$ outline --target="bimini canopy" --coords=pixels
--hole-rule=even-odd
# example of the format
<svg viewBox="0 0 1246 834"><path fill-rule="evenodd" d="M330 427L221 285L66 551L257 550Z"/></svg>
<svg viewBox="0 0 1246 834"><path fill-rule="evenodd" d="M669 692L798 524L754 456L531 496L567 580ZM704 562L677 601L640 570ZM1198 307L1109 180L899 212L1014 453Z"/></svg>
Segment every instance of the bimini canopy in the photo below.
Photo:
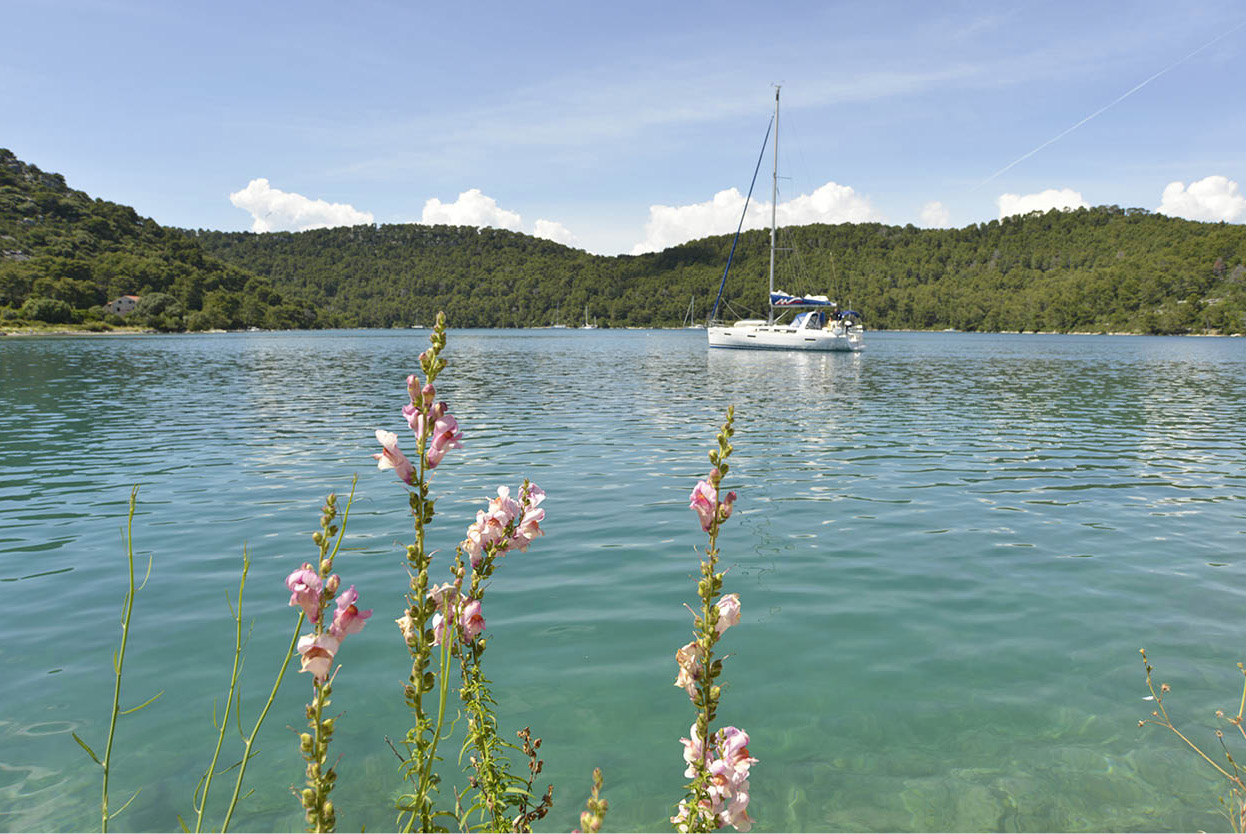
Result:
<svg viewBox="0 0 1246 834"><path fill-rule="evenodd" d="M834 304L825 296L794 296L781 291L775 291L770 294L770 302L773 307L808 307L831 306Z"/></svg>

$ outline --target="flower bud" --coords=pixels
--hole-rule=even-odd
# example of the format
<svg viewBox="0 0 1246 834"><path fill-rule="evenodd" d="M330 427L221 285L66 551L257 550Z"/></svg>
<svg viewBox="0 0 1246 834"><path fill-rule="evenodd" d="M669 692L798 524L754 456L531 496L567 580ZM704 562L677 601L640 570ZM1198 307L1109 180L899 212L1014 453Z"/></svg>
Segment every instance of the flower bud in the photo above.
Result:
<svg viewBox="0 0 1246 834"><path fill-rule="evenodd" d="M324 539L323 535L321 531L317 531L312 534L313 542L318 546L322 544Z"/></svg>
<svg viewBox="0 0 1246 834"><path fill-rule="evenodd" d="M315 793L311 788L306 788L302 791L301 798L303 806L307 808L311 808L314 806L315 798Z"/></svg>
<svg viewBox="0 0 1246 834"><path fill-rule="evenodd" d="M313 741L312 736L308 733L302 733L300 736L300 749L303 753L307 754L311 753Z"/></svg>
<svg viewBox="0 0 1246 834"><path fill-rule="evenodd" d="M325 584L325 591L331 596L335 596L340 586L340 576L336 574L332 574L327 580Z"/></svg>
<svg viewBox="0 0 1246 834"><path fill-rule="evenodd" d="M435 387L430 383L426 383L423 387L421 392L423 397L424 405L429 408L433 403L435 398Z"/></svg>

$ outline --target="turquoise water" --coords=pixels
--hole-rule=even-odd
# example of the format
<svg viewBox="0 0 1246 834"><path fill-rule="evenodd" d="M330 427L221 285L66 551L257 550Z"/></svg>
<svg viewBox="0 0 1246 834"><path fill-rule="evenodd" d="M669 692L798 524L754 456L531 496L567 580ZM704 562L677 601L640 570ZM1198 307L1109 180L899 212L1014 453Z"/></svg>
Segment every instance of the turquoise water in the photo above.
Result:
<svg viewBox="0 0 1246 834"><path fill-rule="evenodd" d="M444 564L485 495L528 476L548 491L546 537L503 563L486 598L490 666L506 732L533 726L558 803L542 830L574 828L595 765L605 770L609 830L662 830L683 783L680 743L694 714L675 680L674 650L687 640L701 530L686 503L727 403L737 404L736 452L728 482L741 497L720 542L745 614L721 645L729 653L721 718L751 733L756 830L1224 830L1219 785L1166 730L1136 725L1150 710L1137 648L1145 646L1191 734L1211 746L1214 708L1235 711L1241 693L1246 485L1246 340L873 333L861 356L706 351L703 331L451 331L443 390L468 439L435 473L439 513L431 539ZM98 825L98 773L68 733L103 747L125 573L121 531L131 484L142 485L134 533L140 557L154 556L152 577L136 603L123 706L166 692L152 707L120 720L112 791L114 807L143 785L118 830L174 830L211 752L213 701L222 703L233 637L226 593L234 594L244 543L254 558L245 605L253 626L244 678L244 718L260 708L295 622L282 579L312 553L320 500L361 476L339 571L377 614L345 647L336 689L340 830L392 828L396 761L383 740L407 728L400 690L407 659L397 628L410 527L400 486L373 467L374 428L407 433L398 411L426 334L412 331L6 339L0 342L0 585L7 608L0 657L0 830L74 830ZM299 830L300 808L285 790L302 779L294 732L310 689L306 676L290 675L265 729L237 830Z"/></svg>

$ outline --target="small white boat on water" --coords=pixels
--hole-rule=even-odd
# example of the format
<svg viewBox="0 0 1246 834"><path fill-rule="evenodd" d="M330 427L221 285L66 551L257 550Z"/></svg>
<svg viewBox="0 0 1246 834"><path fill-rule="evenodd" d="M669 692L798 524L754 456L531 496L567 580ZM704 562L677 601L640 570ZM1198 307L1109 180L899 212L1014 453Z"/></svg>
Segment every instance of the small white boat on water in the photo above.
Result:
<svg viewBox="0 0 1246 834"><path fill-rule="evenodd" d="M705 325L696 321L694 312L695 296L691 300L682 325L684 329L696 329L701 330L705 329Z"/></svg>
<svg viewBox="0 0 1246 834"><path fill-rule="evenodd" d="M860 315L853 310L840 310L837 303L822 295L796 296L775 289L778 186L778 137L779 91L776 87L774 123L775 132L770 247L769 285L769 313L767 319L743 319L731 324L712 321L707 328L708 345L712 348L729 348L763 350L842 351L860 351L863 347L863 328ZM724 286L730 265L730 256L723 277ZM802 310L789 319L787 314Z"/></svg>
<svg viewBox="0 0 1246 834"><path fill-rule="evenodd" d="M585 309L585 323L578 329L587 330L599 329L595 319L590 325L588 315L588 307L586 304Z"/></svg>

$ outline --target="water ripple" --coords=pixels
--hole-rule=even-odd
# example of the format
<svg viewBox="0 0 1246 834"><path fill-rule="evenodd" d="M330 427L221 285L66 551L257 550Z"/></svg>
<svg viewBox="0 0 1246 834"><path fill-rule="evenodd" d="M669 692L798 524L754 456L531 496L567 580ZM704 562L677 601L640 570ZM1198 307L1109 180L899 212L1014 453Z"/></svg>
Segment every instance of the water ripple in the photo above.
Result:
<svg viewBox="0 0 1246 834"><path fill-rule="evenodd" d="M682 780L678 742L693 714L673 682L673 650L687 639L700 535L686 502L727 402L740 417L729 481L742 497L721 541L730 589L743 594L745 623L729 633L723 720L748 727L757 757L753 799L760 830L1107 830L1220 828L1215 787L1168 738L1136 729L1144 689L1136 651L1142 644L1179 686L1184 714L1202 716L1232 700L1246 565L1238 558L1246 528L1246 340L873 333L863 355L793 355L705 350L702 332L463 331L450 333L450 365L441 388L468 437L435 474L439 517L430 539L446 559L478 505L501 484L532 477L549 491L547 534L528 554L507 557L487 597L493 676L507 728L532 724L562 797L548 828L576 826L576 796L593 766L605 767L615 828L661 830ZM214 733L210 720L233 642L224 590L235 588L244 544L254 559L247 599L251 685L260 691L293 626L281 578L314 551L309 539L323 495L361 476L340 570L379 614L352 645L334 699L348 709L334 743L344 753L338 797L342 827L393 825L384 805L395 783L381 735L402 735L400 640L386 621L400 604L409 523L400 491L371 461L375 428L406 432L398 409L425 338L401 331L95 338L11 338L0 341L0 574L11 594L4 658L0 828L82 829L95 824L90 809L95 774L65 730L99 741L124 581L123 523L131 484L141 483L135 557L155 570L138 603L126 688L137 701L166 688L162 701L124 721L122 774L145 791L126 814L134 830L169 830L187 807ZM243 828L298 828L286 791L302 767L280 726L297 723L304 680L284 691Z"/></svg>

